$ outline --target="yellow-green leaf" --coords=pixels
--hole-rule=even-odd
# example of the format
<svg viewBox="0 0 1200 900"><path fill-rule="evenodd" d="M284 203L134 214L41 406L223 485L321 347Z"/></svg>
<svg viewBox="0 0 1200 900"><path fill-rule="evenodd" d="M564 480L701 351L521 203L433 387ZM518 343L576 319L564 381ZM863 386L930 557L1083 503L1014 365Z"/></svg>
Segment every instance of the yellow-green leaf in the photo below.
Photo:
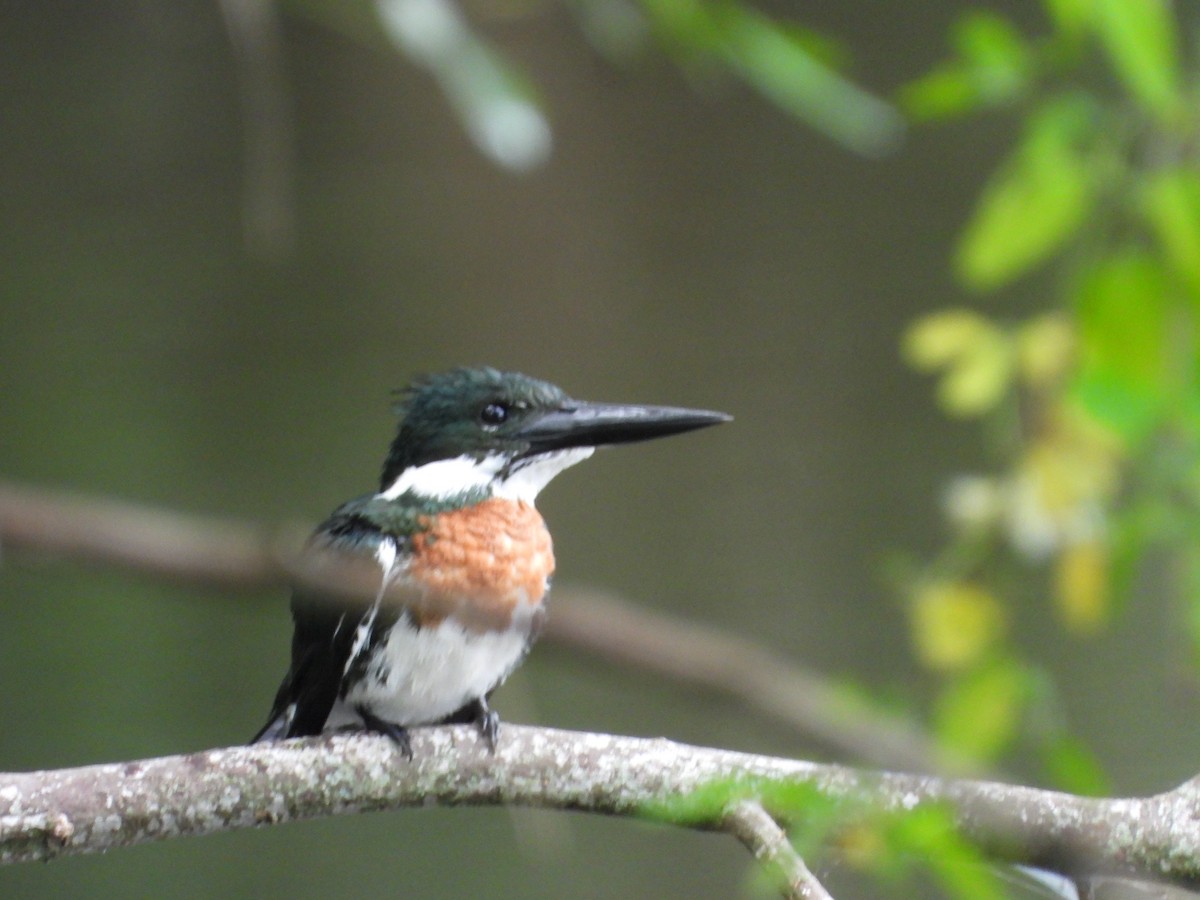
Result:
<svg viewBox="0 0 1200 900"><path fill-rule="evenodd" d="M1110 609L1110 585L1108 552L1098 540L1069 545L1059 557L1055 566L1055 597L1061 617L1068 627L1079 633L1093 633L1101 629L1107 621Z"/></svg>
<svg viewBox="0 0 1200 900"><path fill-rule="evenodd" d="M1178 37L1172 4L1164 0L1094 0L1096 28L1118 74L1127 89L1147 111L1168 123L1174 122L1183 110L1184 104L1178 47Z"/></svg>
<svg viewBox="0 0 1200 900"><path fill-rule="evenodd" d="M992 410L1001 400L1012 380L1014 354L1012 340L998 328L984 334L946 373L938 387L938 397L942 406L949 414L962 417L982 415Z"/></svg>
<svg viewBox="0 0 1200 900"><path fill-rule="evenodd" d="M920 121L929 121L949 118L969 112L977 107L982 100L977 84L970 67L958 61L954 61L939 66L900 88L898 97L900 105L912 117Z"/></svg>
<svg viewBox="0 0 1200 900"><path fill-rule="evenodd" d="M1076 342L1074 328L1069 318L1061 313L1048 313L1033 318L1022 326L1017 332L1017 365L1020 375L1025 382L1035 388L1043 388L1053 385L1065 374L1073 361Z"/></svg>
<svg viewBox="0 0 1200 900"><path fill-rule="evenodd" d="M1012 338L997 326L978 313L964 309L949 309L923 317L911 326L904 336L902 352L910 364L925 371L946 370L938 387L939 402L949 414L963 417L979 415L990 411L1002 397L1010 384L1013 371L1014 351Z"/></svg>
<svg viewBox="0 0 1200 900"><path fill-rule="evenodd" d="M1146 184L1141 195L1143 210L1158 238L1170 263L1182 277L1191 291L1193 304L1200 306L1200 175L1192 168L1172 168L1158 171Z"/></svg>
<svg viewBox="0 0 1200 900"><path fill-rule="evenodd" d="M1166 311L1168 287L1161 266L1145 252L1129 249L1113 253L1090 273L1080 289L1077 304L1080 344L1080 373L1073 389L1075 398L1086 411L1131 445L1145 437L1158 420L1171 392L1167 379L1170 336Z"/></svg>
<svg viewBox="0 0 1200 900"><path fill-rule="evenodd" d="M993 760L1008 747L1016 737L1029 687L1027 674L1019 665L1010 660L999 660L969 674L948 686L938 699L935 711L936 734L947 748L970 759Z"/></svg>
<svg viewBox="0 0 1200 900"><path fill-rule="evenodd" d="M911 622L917 654L925 665L940 670L959 670L978 663L1004 631L1006 623L1003 608L991 592L974 583L950 581L931 583L918 590L911 608Z"/></svg>
<svg viewBox="0 0 1200 900"><path fill-rule="evenodd" d="M952 308L922 316L907 329L902 342L902 348L905 358L913 367L923 371L933 371L949 364L966 353L990 330L996 327L979 313L966 308Z"/></svg>
<svg viewBox="0 0 1200 900"><path fill-rule="evenodd" d="M1025 86L1030 68L1030 53L1026 41L1008 20L994 12L975 10L967 13L954 25L951 32L953 44L970 69L977 91L982 98L993 102L1011 98Z"/></svg>
<svg viewBox="0 0 1200 900"><path fill-rule="evenodd" d="M957 252L956 267L960 276L969 286L982 290L997 288L1030 270L1057 250L1081 226L1091 206L1092 196L1088 167L1079 145L1086 128L1087 110L1080 104L1068 99L1048 104L1033 117L1019 146L986 186L977 207L964 232Z"/></svg>
<svg viewBox="0 0 1200 900"><path fill-rule="evenodd" d="M954 24L950 35L958 56L904 86L899 93L900 103L912 117L922 120L946 118L967 112L982 104L997 104L1006 102L1021 94L1027 86L1032 69L1030 49L1024 38L1008 20L992 12L970 11Z"/></svg>
<svg viewBox="0 0 1200 900"><path fill-rule="evenodd" d="M1060 31L1070 35L1077 35L1091 19L1094 7L1094 0L1044 0L1044 4L1049 14Z"/></svg>
<svg viewBox="0 0 1200 900"><path fill-rule="evenodd" d="M1041 748L1042 762L1055 787L1072 793L1090 796L1105 796L1111 792L1109 781L1098 759L1081 741L1064 732L1056 735Z"/></svg>

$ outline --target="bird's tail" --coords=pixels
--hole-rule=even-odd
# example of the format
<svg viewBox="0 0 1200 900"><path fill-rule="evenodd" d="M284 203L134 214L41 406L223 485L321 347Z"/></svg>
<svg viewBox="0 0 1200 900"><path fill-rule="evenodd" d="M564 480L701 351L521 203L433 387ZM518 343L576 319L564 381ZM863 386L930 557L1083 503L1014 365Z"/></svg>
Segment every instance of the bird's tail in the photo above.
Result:
<svg viewBox="0 0 1200 900"><path fill-rule="evenodd" d="M292 679L292 674L289 670L276 694L267 723L259 730L249 743L253 744L268 741L281 740L293 735L289 734L295 715L296 706L291 697Z"/></svg>
<svg viewBox="0 0 1200 900"><path fill-rule="evenodd" d="M259 732L251 739L250 744L262 742L280 740L286 738L289 726L289 717L285 710L277 713L273 711L272 716Z"/></svg>

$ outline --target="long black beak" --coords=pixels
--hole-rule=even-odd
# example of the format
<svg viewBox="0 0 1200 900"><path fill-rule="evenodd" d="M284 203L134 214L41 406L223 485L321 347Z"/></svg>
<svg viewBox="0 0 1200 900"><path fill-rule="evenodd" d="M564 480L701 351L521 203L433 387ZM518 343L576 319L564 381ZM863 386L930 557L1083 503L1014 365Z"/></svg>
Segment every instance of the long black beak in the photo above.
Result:
<svg viewBox="0 0 1200 900"><path fill-rule="evenodd" d="M620 444L652 439L686 432L730 421L733 417L720 412L668 407L595 403L572 401L562 407L547 413L530 422L513 437L530 442L530 455L562 449Z"/></svg>

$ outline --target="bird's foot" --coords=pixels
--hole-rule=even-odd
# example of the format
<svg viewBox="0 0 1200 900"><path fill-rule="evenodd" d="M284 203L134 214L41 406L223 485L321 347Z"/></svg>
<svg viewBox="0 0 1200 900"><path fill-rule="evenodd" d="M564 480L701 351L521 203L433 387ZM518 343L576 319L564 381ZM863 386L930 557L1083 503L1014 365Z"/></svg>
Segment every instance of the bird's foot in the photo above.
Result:
<svg viewBox="0 0 1200 900"><path fill-rule="evenodd" d="M467 703L450 715L441 720L439 724L474 724L488 749L489 753L494 754L497 746L500 723L499 715L490 709L484 696Z"/></svg>
<svg viewBox="0 0 1200 900"><path fill-rule="evenodd" d="M490 754L494 754L498 741L500 721L498 714L489 707L486 697L481 697L469 703L456 714L453 721L474 723Z"/></svg>
<svg viewBox="0 0 1200 900"><path fill-rule="evenodd" d="M487 707L486 702L481 699L480 708L475 723L488 749L489 753L494 755L497 746L500 722L498 714Z"/></svg>
<svg viewBox="0 0 1200 900"><path fill-rule="evenodd" d="M383 719L373 714L363 706L355 706L355 710L362 720L364 729L369 732L385 736L395 743L406 758L411 761L414 757L408 729L401 725Z"/></svg>

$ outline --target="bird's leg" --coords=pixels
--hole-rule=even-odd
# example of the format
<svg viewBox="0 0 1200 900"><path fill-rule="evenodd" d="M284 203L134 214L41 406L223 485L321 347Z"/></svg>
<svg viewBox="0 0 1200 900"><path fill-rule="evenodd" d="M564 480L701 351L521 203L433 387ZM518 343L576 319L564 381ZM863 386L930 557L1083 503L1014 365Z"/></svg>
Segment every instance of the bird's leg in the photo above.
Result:
<svg viewBox="0 0 1200 900"><path fill-rule="evenodd" d="M385 736L394 742L409 761L413 760L413 752L408 731L404 726L380 718L369 711L362 705L356 705L355 710L362 720L366 731L379 734Z"/></svg>
<svg viewBox="0 0 1200 900"><path fill-rule="evenodd" d="M475 723L490 753L494 755L497 746L500 722L498 714L489 708L486 697L480 697L475 701L476 709Z"/></svg>
<svg viewBox="0 0 1200 900"><path fill-rule="evenodd" d="M480 697L469 702L441 721L441 724L474 724L478 730L490 753L494 755L497 745L500 722L498 714L489 708L486 697Z"/></svg>

